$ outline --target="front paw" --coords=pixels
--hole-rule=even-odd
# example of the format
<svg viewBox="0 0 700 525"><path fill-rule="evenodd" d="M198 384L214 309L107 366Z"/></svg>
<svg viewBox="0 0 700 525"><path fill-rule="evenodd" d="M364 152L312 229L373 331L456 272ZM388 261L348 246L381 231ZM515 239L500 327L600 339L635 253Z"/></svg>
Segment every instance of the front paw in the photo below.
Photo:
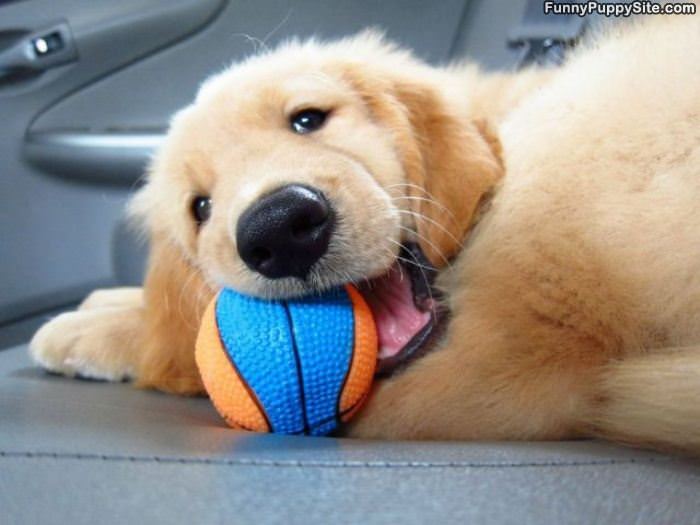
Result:
<svg viewBox="0 0 700 525"><path fill-rule="evenodd" d="M129 309L104 309L70 312L59 315L41 327L29 344L29 350L34 361L47 370L69 376L77 376L112 381L119 381L133 378L135 369L134 342L135 338L134 313Z"/></svg>
<svg viewBox="0 0 700 525"><path fill-rule="evenodd" d="M143 306L144 302L143 297L143 289L139 287L116 287L118 288L99 289L94 291L87 296L78 307L78 310L92 310L101 308L128 307L138 308Z"/></svg>

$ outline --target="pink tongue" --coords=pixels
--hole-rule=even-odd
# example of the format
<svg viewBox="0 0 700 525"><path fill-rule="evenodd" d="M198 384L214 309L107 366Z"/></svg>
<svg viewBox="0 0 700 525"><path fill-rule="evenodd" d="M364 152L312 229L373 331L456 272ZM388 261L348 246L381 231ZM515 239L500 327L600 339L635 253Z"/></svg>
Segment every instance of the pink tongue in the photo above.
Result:
<svg viewBox="0 0 700 525"><path fill-rule="evenodd" d="M385 276L371 280L369 284L363 285L360 290L373 312L378 334L379 346L379 358L383 359L398 354L406 345L430 320L430 313L418 310L414 304L409 275L404 275L397 263Z"/></svg>

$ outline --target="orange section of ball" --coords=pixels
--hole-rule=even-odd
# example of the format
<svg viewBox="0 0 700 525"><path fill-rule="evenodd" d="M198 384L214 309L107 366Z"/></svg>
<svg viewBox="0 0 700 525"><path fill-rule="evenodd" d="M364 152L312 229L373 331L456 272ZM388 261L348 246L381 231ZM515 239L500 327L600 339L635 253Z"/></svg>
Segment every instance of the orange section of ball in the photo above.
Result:
<svg viewBox="0 0 700 525"><path fill-rule="evenodd" d="M208 306L203 317L196 345L195 358L205 387L211 399L217 410L231 427L260 432L269 432L270 428L254 397L230 361L221 341L216 320L216 306L217 296Z"/></svg>
<svg viewBox="0 0 700 525"><path fill-rule="evenodd" d="M346 289L353 305L355 325L354 350L352 363L342 393L339 407L342 420L349 421L361 406L370 390L374 376L376 365L378 349L378 339L375 324L371 310L357 289L347 284Z"/></svg>

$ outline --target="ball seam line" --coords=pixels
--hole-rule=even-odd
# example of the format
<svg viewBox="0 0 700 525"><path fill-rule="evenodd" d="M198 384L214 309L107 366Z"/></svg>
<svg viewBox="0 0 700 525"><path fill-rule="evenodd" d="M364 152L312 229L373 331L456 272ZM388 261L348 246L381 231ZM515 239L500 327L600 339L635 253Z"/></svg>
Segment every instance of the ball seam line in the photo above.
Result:
<svg viewBox="0 0 700 525"><path fill-rule="evenodd" d="M217 328L216 332L222 349L233 369L246 391L257 407L266 422L269 431L274 431L269 418L262 404L258 398L256 393L252 389L243 375L236 365L221 335L218 325L218 319L217 322ZM217 297L215 306L218 306L219 297ZM215 320L216 318L216 313L219 309L215 307ZM236 424L241 425L237 421ZM212 401L214 400L209 396Z"/></svg>
<svg viewBox="0 0 700 525"><path fill-rule="evenodd" d="M299 387L302 418L304 426L303 432L305 436L310 434L310 426L308 420L306 405L304 381L301 366L301 360L297 344L293 321L287 300L282 302L282 305L287 318L290 330L292 347L297 375L297 382Z"/></svg>
<svg viewBox="0 0 700 525"><path fill-rule="evenodd" d="M360 399L354 403L349 407L339 413L340 418L341 417L349 413L353 410L367 398L367 394L363 394ZM329 422L337 419L338 415L333 415L319 420L316 426L322 426ZM301 434L301 431L291 433L294 434ZM330 431L332 432L338 429L337 427Z"/></svg>
<svg viewBox="0 0 700 525"><path fill-rule="evenodd" d="M357 329L356 325L357 321L356 317L355 306L351 296L346 287L345 291L348 296L353 315L352 336L352 346L351 353L346 371L340 389L339 389L336 401L335 418L336 425L334 430L338 428L342 423L342 416L344 415L341 410L341 403L343 394L352 369L353 369L357 346L356 336Z"/></svg>

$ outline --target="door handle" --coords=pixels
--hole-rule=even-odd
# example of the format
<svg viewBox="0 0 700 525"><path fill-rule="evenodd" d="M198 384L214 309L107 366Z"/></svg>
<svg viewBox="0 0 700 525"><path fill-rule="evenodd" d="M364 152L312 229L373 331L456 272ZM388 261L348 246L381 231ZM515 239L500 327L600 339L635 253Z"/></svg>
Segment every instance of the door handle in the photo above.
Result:
<svg viewBox="0 0 700 525"><path fill-rule="evenodd" d="M165 130L154 130L149 132L98 133L61 131L31 132L25 137L24 156L27 161L47 173L68 179L88 181L93 183L126 186L131 186L141 178L150 158L164 140Z"/></svg>
<svg viewBox="0 0 700 525"><path fill-rule="evenodd" d="M5 49L0 51L0 81L10 79L16 75L37 74L47 69L75 61L78 57L77 51L70 28L67 22L62 22L24 35Z"/></svg>

